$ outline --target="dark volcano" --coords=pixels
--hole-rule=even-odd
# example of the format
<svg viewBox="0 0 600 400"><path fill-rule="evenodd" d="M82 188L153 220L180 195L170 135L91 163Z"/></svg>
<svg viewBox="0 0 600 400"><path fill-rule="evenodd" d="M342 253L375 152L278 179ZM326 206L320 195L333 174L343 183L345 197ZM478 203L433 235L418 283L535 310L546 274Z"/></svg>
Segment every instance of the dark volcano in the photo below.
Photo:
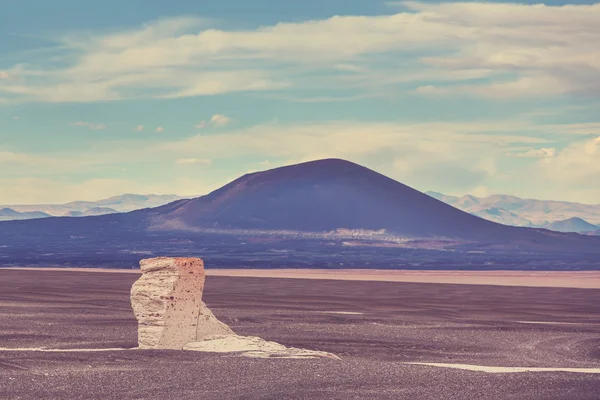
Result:
<svg viewBox="0 0 600 400"><path fill-rule="evenodd" d="M164 226L179 226L230 229L283 230L319 232L341 229L385 230L391 233L413 237L479 238L507 234L517 230L491 222L461 211L374 171L347 161L335 159L327 159L294 165L246 175L207 195L196 199L182 201L154 209L156 223L168 223Z"/></svg>
<svg viewBox="0 0 600 400"><path fill-rule="evenodd" d="M562 235L544 230L506 226L483 219L457 209L372 170L348 161L337 159L324 159L245 175L208 195L190 200L184 200L147 211L152 225L166 229L207 228L226 230L234 229L253 230L278 230L312 232L325 232L340 229L385 231L393 235L415 238L439 238L463 240L488 245L493 244L504 245L510 243L512 248L539 250L553 250L554 245L574 251L591 250L591 246L600 245L589 240L575 235Z"/></svg>

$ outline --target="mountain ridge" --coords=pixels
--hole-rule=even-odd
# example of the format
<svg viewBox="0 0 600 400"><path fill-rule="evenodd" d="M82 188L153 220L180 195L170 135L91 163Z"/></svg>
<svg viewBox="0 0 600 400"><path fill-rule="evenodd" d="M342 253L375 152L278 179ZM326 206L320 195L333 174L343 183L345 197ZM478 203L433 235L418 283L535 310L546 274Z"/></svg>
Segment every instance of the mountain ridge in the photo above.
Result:
<svg viewBox="0 0 600 400"><path fill-rule="evenodd" d="M138 209L155 207L166 204L170 202L184 198L183 196L173 195L157 195L153 194L143 195L129 193L95 201L76 201L60 204L17 205L0 206L0 209L7 208L20 214L14 214L15 219L45 218L53 216L59 217L64 216L78 217L96 215L101 215L120 212L130 212ZM10 216L6 215L3 220L10 220Z"/></svg>
<svg viewBox="0 0 600 400"><path fill-rule="evenodd" d="M33 219L40 218L45 218L50 217L50 215L39 211L21 212L15 210L11 208L5 207L0 209L0 221L17 220Z"/></svg>
<svg viewBox="0 0 600 400"><path fill-rule="evenodd" d="M509 195L491 195L486 197L466 196L450 196L437 192L426 192L426 194L455 207L483 218L508 225L542 228L546 228L552 223L564 221L573 218L580 218L594 226L600 226L600 205L585 204L570 202L527 199ZM467 204L465 199L475 199L475 203Z"/></svg>
<svg viewBox="0 0 600 400"><path fill-rule="evenodd" d="M556 221L545 226L544 228L547 229L559 232L573 232L582 233L593 232L599 229L600 227L596 225L591 224L583 219L578 217L575 217L560 221Z"/></svg>

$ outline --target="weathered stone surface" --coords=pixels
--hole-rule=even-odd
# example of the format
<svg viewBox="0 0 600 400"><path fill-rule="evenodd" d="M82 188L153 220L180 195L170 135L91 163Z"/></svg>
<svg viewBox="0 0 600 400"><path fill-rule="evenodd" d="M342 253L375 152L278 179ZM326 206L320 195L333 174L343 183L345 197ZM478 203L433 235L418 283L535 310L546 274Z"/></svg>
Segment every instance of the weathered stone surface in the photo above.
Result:
<svg viewBox="0 0 600 400"><path fill-rule="evenodd" d="M154 258L140 261L142 277L135 282L131 291L131 298L133 310L138 321L138 348L170 349L183 349L184 345L190 342L201 340L206 336L235 334L229 327L216 319L212 313L202 301L205 276L203 261L198 258Z"/></svg>
<svg viewBox="0 0 600 400"><path fill-rule="evenodd" d="M138 348L143 349L173 349L210 352L226 352L248 357L311 358L339 358L329 353L288 347L256 337L237 336L226 324L219 321L202 301L205 278L203 261L198 258L162 258L144 259L140 263L142 275L134 284L131 290L131 298L133 310L138 321Z"/></svg>

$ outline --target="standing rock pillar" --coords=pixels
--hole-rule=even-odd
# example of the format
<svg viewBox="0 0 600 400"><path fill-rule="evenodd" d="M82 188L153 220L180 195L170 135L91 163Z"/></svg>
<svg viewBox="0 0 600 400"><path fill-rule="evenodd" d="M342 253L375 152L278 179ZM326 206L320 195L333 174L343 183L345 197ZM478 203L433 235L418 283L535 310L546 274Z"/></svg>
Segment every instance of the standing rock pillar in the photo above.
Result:
<svg viewBox="0 0 600 400"><path fill-rule="evenodd" d="M138 344L141 349L182 349L188 343L202 340L212 335L236 335L229 327L217 319L202 301L205 278L205 274L203 261L198 258L162 258L145 259L140 262L142 277L135 282L131 291L131 300L134 313L138 321Z"/></svg>

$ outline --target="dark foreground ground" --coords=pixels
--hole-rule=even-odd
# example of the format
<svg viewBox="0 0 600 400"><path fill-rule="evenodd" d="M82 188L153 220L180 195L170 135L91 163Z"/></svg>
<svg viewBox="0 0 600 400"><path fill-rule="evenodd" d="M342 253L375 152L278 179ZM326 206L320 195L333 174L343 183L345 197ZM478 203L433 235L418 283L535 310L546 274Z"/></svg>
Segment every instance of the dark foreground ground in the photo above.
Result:
<svg viewBox="0 0 600 400"><path fill-rule="evenodd" d="M209 277L204 299L210 308L239 334L256 335L288 345L337 353L343 360L248 359L215 354L169 351L119 351L88 353L52 353L0 350L0 399L578 399L600 399L600 375L559 372L536 372L496 374L405 364L409 362L455 363L512 367L577 367L600 368L600 290L318 280ZM137 274L0 270L0 347L103 348L136 346L136 324L129 303L129 290ZM354 312L363 314L335 314L330 311ZM523 321L553 322L549 324L530 324Z"/></svg>

